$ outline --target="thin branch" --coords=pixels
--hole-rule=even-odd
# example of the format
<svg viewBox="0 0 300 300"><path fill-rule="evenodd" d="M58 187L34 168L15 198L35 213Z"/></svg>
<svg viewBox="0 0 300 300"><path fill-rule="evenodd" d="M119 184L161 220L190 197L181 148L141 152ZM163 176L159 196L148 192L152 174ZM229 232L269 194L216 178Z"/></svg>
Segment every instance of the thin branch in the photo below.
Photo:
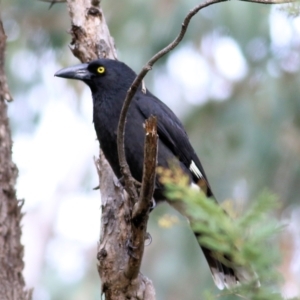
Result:
<svg viewBox="0 0 300 300"><path fill-rule="evenodd" d="M177 37L171 43L156 54L149 60L138 75L133 82L126 95L122 109L119 121L117 138L118 154L121 172L124 178L125 185L130 198L136 199L136 191L129 167L125 156L124 141L125 125L127 113L132 99L146 74L151 70L155 62L167 53L174 49L182 40L186 32L191 19L195 15L202 9L213 4L228 1L226 0L210 0L198 5L191 10L187 15L184 20L181 26L181 29Z"/></svg>
<svg viewBox="0 0 300 300"><path fill-rule="evenodd" d="M42 2L50 3L49 8L48 7L49 11L54 5L55 4L68 2L65 0L38 0Z"/></svg>
<svg viewBox="0 0 300 300"><path fill-rule="evenodd" d="M157 134L157 119L154 115L145 121L145 132L146 136L145 138L144 155L143 178L142 183L142 187L138 202L135 203L132 215L132 219L137 222L139 222L139 220L145 213L149 211L149 206L152 199L155 185L156 174L157 158L158 137Z"/></svg>
<svg viewBox="0 0 300 300"><path fill-rule="evenodd" d="M59 3L65 3L68 1L66 0L40 0L38 1L49 3L52 5Z"/></svg>
<svg viewBox="0 0 300 300"><path fill-rule="evenodd" d="M240 0L238 1L246 2L262 4L282 4L295 2L297 1L291 0Z"/></svg>
<svg viewBox="0 0 300 300"><path fill-rule="evenodd" d="M183 22L181 26L181 29L177 37L167 46L154 55L144 66L140 72L136 77L132 84L127 92L126 97L123 104L119 121L117 138L118 154L121 172L124 178L127 190L127 191L132 199L137 195L134 192L134 182L132 179L131 173L125 156L124 141L125 125L127 113L132 99L145 76L151 70L153 66L159 59L172 50L181 42L186 32L190 22L193 17L202 9L211 5L223 2L227 2L229 0L209 0L196 6L188 13ZM296 2L292 0L240 0L240 1L257 3L264 4L278 4Z"/></svg>
<svg viewBox="0 0 300 300"><path fill-rule="evenodd" d="M152 116L145 121L145 132L146 134L144 148L144 161L143 174L142 187L139 199L135 204L133 208L132 219L132 234L129 257L127 268L125 274L127 278L136 278L139 272L144 250L144 242L146 238L146 232L148 219L150 211L150 204L152 199L155 185L157 158L157 147L158 143L157 128L157 121L156 117Z"/></svg>
<svg viewBox="0 0 300 300"><path fill-rule="evenodd" d="M151 70L153 65L157 61L163 56L175 48L182 40L187 30L189 24L191 20L200 10L213 4L228 1L226 0L210 0L198 5L191 10L184 19L179 34L171 43L156 54L147 62L135 79L127 92L123 105L119 121L118 128L117 138L118 154L121 172L124 179L126 191L127 191L132 204L134 205L132 215L132 236L129 242L129 260L125 272L126 278L136 278L139 271L144 249L144 243L146 230L149 213L149 203L153 196L155 180L155 172L157 156L157 146L156 119L147 120L146 125L146 137L144 155L144 164L142 188L138 202L134 204L135 198L137 200L137 190L134 183L135 181L132 176L126 158L124 144L125 126L127 113L132 99L140 85L142 84L141 90L145 90L143 87L143 79L147 73ZM268 4L283 3L288 1L260 0L240 0L258 3Z"/></svg>

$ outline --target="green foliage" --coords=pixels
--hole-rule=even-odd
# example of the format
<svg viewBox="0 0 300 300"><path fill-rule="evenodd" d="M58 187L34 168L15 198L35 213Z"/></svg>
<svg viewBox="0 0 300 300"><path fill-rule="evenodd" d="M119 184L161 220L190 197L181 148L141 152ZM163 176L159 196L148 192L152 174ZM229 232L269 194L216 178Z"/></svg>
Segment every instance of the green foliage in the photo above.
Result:
<svg viewBox="0 0 300 300"><path fill-rule="evenodd" d="M246 270L249 275L249 282L243 284L232 290L222 292L219 296L224 296L229 294L248 299L282 299L279 290L280 277L276 269L279 262L279 256L275 237L281 228L276 221L273 213L278 204L275 196L267 192L262 193L258 198L253 201L247 211L240 216L234 219L232 215L237 213L231 209L226 214L223 208L214 201L195 189L191 189L188 185L188 179L184 177L180 171L176 170L172 173L165 171L161 172L162 176L162 180L166 185L166 194L169 199L174 201L181 200L186 204L186 213L190 220L192 229L196 232L201 233L198 243L215 251L215 255L225 264L240 269ZM215 297L208 292L207 299L212 299ZM230 256L230 261L225 258ZM258 287L258 280L261 285Z"/></svg>

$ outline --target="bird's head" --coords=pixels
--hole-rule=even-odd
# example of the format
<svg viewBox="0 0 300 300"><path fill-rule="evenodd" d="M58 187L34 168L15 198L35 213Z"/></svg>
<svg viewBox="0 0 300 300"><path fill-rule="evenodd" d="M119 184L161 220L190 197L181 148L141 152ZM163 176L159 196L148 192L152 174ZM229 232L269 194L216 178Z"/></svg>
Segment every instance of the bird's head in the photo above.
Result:
<svg viewBox="0 0 300 300"><path fill-rule="evenodd" d="M90 87L93 92L101 91L109 89L114 89L123 88L127 90L130 86L134 79L136 75L133 70L123 63L119 61L108 59L99 59L90 62L77 65L69 67L62 69L55 73L55 76L64 78L80 80L84 82Z"/></svg>

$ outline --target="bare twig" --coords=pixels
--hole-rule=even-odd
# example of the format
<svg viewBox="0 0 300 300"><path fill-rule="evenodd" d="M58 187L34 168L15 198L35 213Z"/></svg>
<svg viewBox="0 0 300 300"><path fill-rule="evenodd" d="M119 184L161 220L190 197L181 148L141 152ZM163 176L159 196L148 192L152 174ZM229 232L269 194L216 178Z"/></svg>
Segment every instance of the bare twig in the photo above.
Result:
<svg viewBox="0 0 300 300"><path fill-rule="evenodd" d="M146 238L146 233L147 225L150 209L150 203L153 196L155 185L157 158L157 145L158 141L157 130L157 121L156 117L152 116L145 121L145 131L146 133L144 149L144 163L143 174L142 187L139 199L134 206L132 216L132 235L130 249L130 253L126 271L125 272L127 278L136 278L139 272L144 250L144 242Z"/></svg>
<svg viewBox="0 0 300 300"><path fill-rule="evenodd" d="M124 178L128 192L130 197L134 198L134 193L132 192L134 189L134 184L131 175L129 167L126 160L124 146L124 138L126 117L131 101L137 90L147 73L151 70L153 66L159 59L172 50L180 43L184 36L187 30L189 24L194 15L195 15L202 9L211 5L219 3L229 1L227 0L209 0L196 6L186 15L181 26L181 29L177 37L167 46L154 55L144 66L131 85L126 95L122 109L119 121L118 132L117 136L118 150L118 155L120 164L121 172ZM257 3L264 4L278 4L296 2L292 0L239 0L241 1Z"/></svg>
<svg viewBox="0 0 300 300"><path fill-rule="evenodd" d="M55 4L60 3L64 3L67 1L65 0L40 0L38 1L50 3L49 7L49 11L54 5Z"/></svg>
<svg viewBox="0 0 300 300"><path fill-rule="evenodd" d="M144 159L143 174L142 187L139 198L138 202L135 203L132 215L133 220L138 223L140 218L149 210L149 205L153 196L154 189L155 185L156 172L157 160L157 148L158 144L157 127L157 119L154 115L145 121L145 134L146 132L144 151Z"/></svg>
<svg viewBox="0 0 300 300"><path fill-rule="evenodd" d="M202 9L213 4L228 1L226 0L210 0L198 5L191 10L184 19L179 34L171 43L156 54L147 62L135 79L128 90L124 101L119 120L117 138L118 154L121 172L124 179L126 191L128 192L132 205L137 198L137 190L134 183L135 181L132 176L126 159L124 145L125 126L127 113L132 99L140 85L143 92L145 91L143 83L143 79L152 68L155 62L172 50L181 42L186 32L191 19ZM133 229L132 238L130 242L131 252L128 267L125 272L126 276L130 278L135 278L138 273L143 253L144 245L141 245L141 237L145 237L145 230L140 229L146 227L149 213L149 202L153 196L155 175L156 159L157 143L156 130L152 137L151 146L145 146L143 180L141 194L137 203L135 203L132 215ZM271 4L289 2L284 0L240 0L251 2L266 4ZM152 121L146 124L147 128Z"/></svg>
<svg viewBox="0 0 300 300"><path fill-rule="evenodd" d="M68 1L66 0L40 0L38 1L49 3L52 5L59 3L65 3Z"/></svg>
<svg viewBox="0 0 300 300"><path fill-rule="evenodd" d="M228 0L210 0L198 5L191 10L187 15L184 20L181 26L181 29L177 37L171 43L156 54L150 59L142 69L133 82L126 95L122 109L119 121L117 137L118 154L120 165L121 172L123 176L126 185L126 189L129 195L132 199L136 199L134 183L131 174L125 155L124 142L124 138L126 117L131 101L142 81L145 76L152 67L156 61L166 54L172 50L180 43L184 36L186 32L191 19L195 15L203 8L214 4L227 1Z"/></svg>
<svg viewBox="0 0 300 300"><path fill-rule="evenodd" d="M280 4L296 2L295 0L240 0L238 1L246 2L262 4Z"/></svg>

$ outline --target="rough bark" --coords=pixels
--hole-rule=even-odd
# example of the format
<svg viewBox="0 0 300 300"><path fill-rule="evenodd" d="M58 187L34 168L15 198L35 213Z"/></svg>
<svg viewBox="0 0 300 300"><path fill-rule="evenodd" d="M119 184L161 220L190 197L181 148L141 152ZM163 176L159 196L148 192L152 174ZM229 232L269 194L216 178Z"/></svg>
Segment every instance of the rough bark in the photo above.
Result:
<svg viewBox="0 0 300 300"><path fill-rule="evenodd" d="M22 209L23 201L16 199L15 185L18 173L17 167L12 161L12 145L11 134L7 114L7 106L6 101L12 100L8 87L4 70L4 57L6 36L0 18L0 299L11 300L27 300L31 299L31 291L25 291L25 282L22 273L24 265L23 260L23 247L20 241L22 232L21 229Z"/></svg>
<svg viewBox="0 0 300 300"><path fill-rule="evenodd" d="M106 23L104 15L98 0L78 0L72 1L68 0L67 2L72 26L70 31L72 38L70 48L74 55L82 62L87 62L97 58L107 58L116 59L117 55L114 47L114 43Z"/></svg>
<svg viewBox="0 0 300 300"><path fill-rule="evenodd" d="M99 262L98 269L102 282L102 291L105 295L105 299L122 300L128 299L135 300L151 300L155 299L155 291L151 281L140 273L135 277L129 276L124 272L128 267L130 258L134 256L134 251L130 237L131 227L131 219L130 202L129 198L117 179L113 175L113 181L111 175L112 171L102 152L101 152L99 161L97 163L97 167L100 179L100 187L102 203L101 234L97 258Z"/></svg>
<svg viewBox="0 0 300 300"><path fill-rule="evenodd" d="M139 235L140 239L136 242L139 244L138 253L132 242L137 241L132 238L133 226L131 218L132 212L132 203L127 196L126 192L117 180L103 154L101 153L97 165L100 181L100 186L102 205L101 228L101 233L97 256L98 262L98 270L102 284L102 291L105 295L105 300L119 300L123 299L140 300L151 300L155 299L155 292L151 281L144 276L139 272L140 262L142 258L145 234L143 233ZM86 62L96 58L107 58L116 59L116 53L113 41L111 37L98 1L92 0L67 0L72 26L70 32L72 39L70 47L74 55L82 62ZM134 265L135 271L130 271L126 274L125 270L132 269L127 265ZM138 264L128 264L134 260ZM133 229L140 231L140 226ZM146 225L142 228L145 232Z"/></svg>
<svg viewBox="0 0 300 300"><path fill-rule="evenodd" d="M149 211L151 200L152 200L155 186L157 161L158 140L157 131L157 118L151 115L144 123L145 131L144 158L142 184L139 197L133 204L130 200L130 204L134 206L130 207L132 212L131 217L131 243L132 251L131 251L125 272L126 277L131 278L137 278L140 268L144 251L144 242L147 237L147 232L146 232L149 215Z"/></svg>

